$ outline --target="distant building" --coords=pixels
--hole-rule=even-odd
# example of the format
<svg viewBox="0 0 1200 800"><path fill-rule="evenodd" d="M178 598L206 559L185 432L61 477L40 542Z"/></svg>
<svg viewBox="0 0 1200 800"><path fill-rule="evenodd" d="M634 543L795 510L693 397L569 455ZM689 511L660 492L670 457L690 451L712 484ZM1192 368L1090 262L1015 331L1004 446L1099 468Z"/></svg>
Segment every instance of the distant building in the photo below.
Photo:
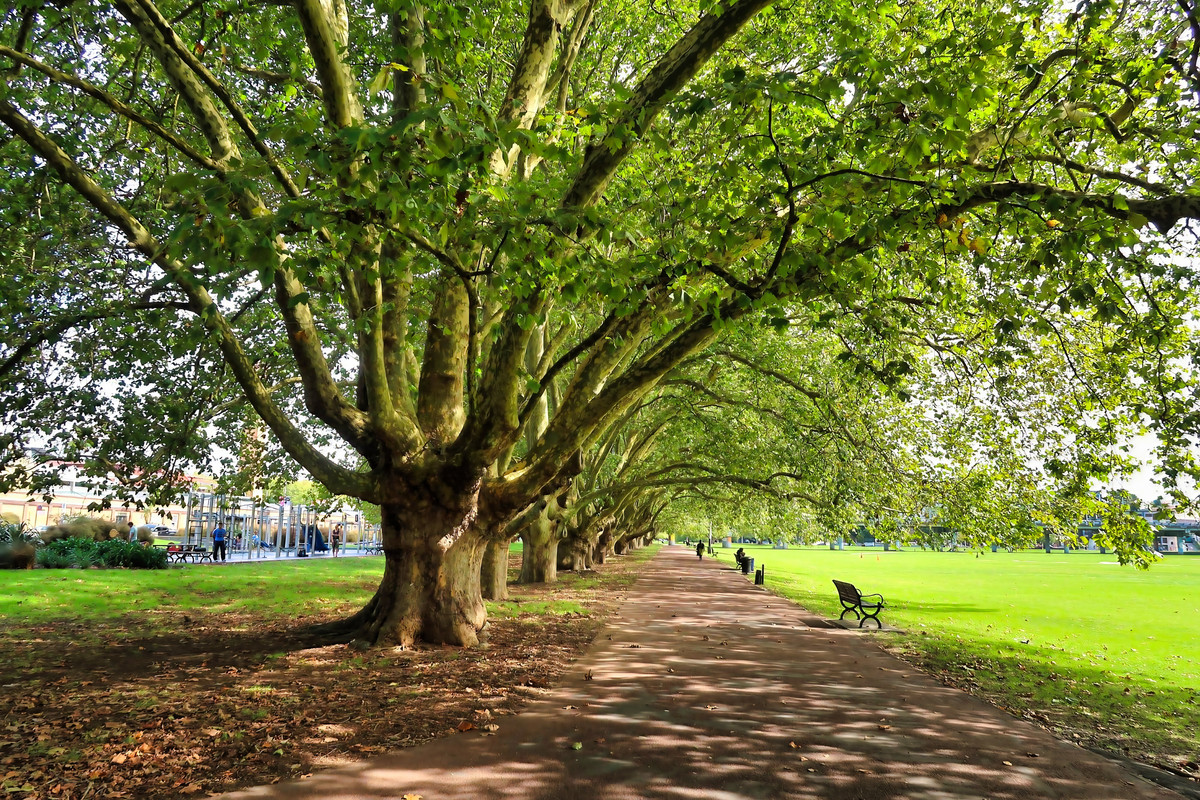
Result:
<svg viewBox="0 0 1200 800"><path fill-rule="evenodd" d="M182 531L185 519L185 507L181 501L164 509L150 508L139 510L133 507L114 505L110 508L94 511L88 507L101 504L108 493L105 481L84 475L82 464L60 462L54 465L61 468L61 482L48 501L42 497L32 498L27 490L17 490L0 494L0 514L8 515L32 529L58 524L65 518L86 515L111 520L115 525L132 522L136 525L161 525ZM215 479L205 476L187 476L188 483L199 491L210 491L216 484Z"/></svg>

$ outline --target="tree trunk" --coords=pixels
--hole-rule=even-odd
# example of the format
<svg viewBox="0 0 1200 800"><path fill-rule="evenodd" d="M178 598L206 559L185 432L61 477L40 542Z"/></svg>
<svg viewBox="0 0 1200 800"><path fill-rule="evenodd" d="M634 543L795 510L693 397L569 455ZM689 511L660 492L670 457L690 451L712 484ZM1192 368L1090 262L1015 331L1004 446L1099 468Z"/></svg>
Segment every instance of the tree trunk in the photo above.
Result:
<svg viewBox="0 0 1200 800"><path fill-rule="evenodd" d="M560 539L557 545L557 569L561 571L576 571L579 559L579 554L575 546L574 541L568 538Z"/></svg>
<svg viewBox="0 0 1200 800"><path fill-rule="evenodd" d="M612 547L612 537L611 532L606 529L589 542L590 548L590 558L596 563L603 564Z"/></svg>
<svg viewBox="0 0 1200 800"><path fill-rule="evenodd" d="M520 534L523 544L522 567L518 583L523 584L556 582L557 575L558 540L556 526L550 518L548 506L543 506L540 512L532 518Z"/></svg>
<svg viewBox="0 0 1200 800"><path fill-rule="evenodd" d="M451 509L429 501L382 505L382 540L385 559L384 575L374 597L362 610L347 620L316 628L340 641L358 640L370 645L389 644L410 648L419 640L429 643L475 646L486 623L486 610L483 603L480 576L486 540L477 518L478 489L466 492L446 494L458 500Z"/></svg>
<svg viewBox="0 0 1200 800"><path fill-rule="evenodd" d="M576 571L590 568L592 564L591 552L592 546L587 540L576 538L565 538L559 540L557 549L558 555L558 569Z"/></svg>
<svg viewBox="0 0 1200 800"><path fill-rule="evenodd" d="M496 601L505 600L509 597L507 588L509 544L507 539L494 539L489 539L485 545L481 573L481 588L482 596L486 599Z"/></svg>

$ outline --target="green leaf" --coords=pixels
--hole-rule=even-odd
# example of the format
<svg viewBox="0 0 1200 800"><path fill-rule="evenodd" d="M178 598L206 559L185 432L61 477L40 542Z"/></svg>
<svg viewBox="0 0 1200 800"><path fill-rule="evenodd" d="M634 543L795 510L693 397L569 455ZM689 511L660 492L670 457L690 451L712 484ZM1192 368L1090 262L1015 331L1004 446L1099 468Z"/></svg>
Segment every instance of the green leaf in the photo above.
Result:
<svg viewBox="0 0 1200 800"><path fill-rule="evenodd" d="M390 64L384 64L369 84L368 91L371 98L375 97L384 91L387 86L393 66Z"/></svg>

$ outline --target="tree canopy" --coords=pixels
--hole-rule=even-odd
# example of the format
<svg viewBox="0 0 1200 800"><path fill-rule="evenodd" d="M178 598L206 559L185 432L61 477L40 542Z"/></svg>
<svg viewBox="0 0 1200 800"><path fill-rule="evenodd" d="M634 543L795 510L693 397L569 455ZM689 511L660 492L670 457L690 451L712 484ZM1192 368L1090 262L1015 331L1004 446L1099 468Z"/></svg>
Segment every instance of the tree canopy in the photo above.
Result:
<svg viewBox="0 0 1200 800"><path fill-rule="evenodd" d="M272 4L120 0L111 6L20 0L0 16L0 161L7 221L0 347L6 453L49 442L140 480L166 480L180 463L206 460L214 439L264 433L329 491L381 505L387 570L374 599L330 635L407 644L417 639L472 644L485 623L479 573L485 549L535 504L559 496L636 408L704 359L734 358L765 329L791 332L774 347L865 387L844 396L922 401L911 421L957 417L972 429L944 442L901 436L916 468L971 463L967 452L989 447L1001 471L1075 486L1113 467L1104 455L1124 433L1150 423L1162 429L1170 470L1187 472L1194 433L1189 316L1194 298L1188 226L1197 216L1198 19L1190 6L1146 2L1014 3L887 2L867 8L840 0L639 3L586 0L469 3L302 0ZM859 425L873 413L844 410Z"/></svg>

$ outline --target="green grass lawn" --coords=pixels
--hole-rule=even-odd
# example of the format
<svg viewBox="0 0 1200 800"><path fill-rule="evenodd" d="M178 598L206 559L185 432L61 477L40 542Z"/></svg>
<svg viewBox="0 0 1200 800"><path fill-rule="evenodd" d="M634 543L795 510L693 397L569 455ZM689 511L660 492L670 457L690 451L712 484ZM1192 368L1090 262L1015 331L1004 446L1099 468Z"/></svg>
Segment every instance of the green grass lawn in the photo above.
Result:
<svg viewBox="0 0 1200 800"><path fill-rule="evenodd" d="M343 606L352 610L362 606L377 586L385 563L382 558L331 558L325 559L264 561L248 564L202 565L162 570L21 570L0 572L0 616L11 631L57 621L98 622L124 615L142 615L149 625L156 620L169 624L169 612L199 610L214 612L234 611L275 618Z"/></svg>
<svg viewBox="0 0 1200 800"><path fill-rule="evenodd" d="M1071 737L1170 765L1200 760L1200 557L1168 557L1145 571L1118 565L1113 556L1090 553L938 553L921 551L883 552L881 548L855 548L838 551L816 548L780 550L749 546L746 552L767 570L768 588L826 616L837 617L841 610L831 578L852 582L864 593L881 592L888 601L882 619L904 631L882 637L889 646L947 680L967 687L1015 713L1033 717ZM733 551L721 550L719 555L731 561Z"/></svg>
<svg viewBox="0 0 1200 800"><path fill-rule="evenodd" d="M165 570L82 570L76 569L0 570L0 617L5 623L2 637L27 635L36 627L62 621L79 624L102 623L122 618L121 629L129 635L143 635L158 628L170 628L178 623L174 613L195 610L218 613L234 612L256 618L271 619L312 614L349 614L363 607L377 587L385 565L382 557L325 559L255 561L248 563L176 567ZM513 601L487 604L490 615L585 613L579 602L551 597L526 598L522 587L511 586ZM561 578L563 588L583 591L604 580L618 584L633 580L637 573L617 573L604 579L564 573ZM631 555L631 563L642 563L657 550L655 546ZM520 553L519 541L510 552Z"/></svg>

